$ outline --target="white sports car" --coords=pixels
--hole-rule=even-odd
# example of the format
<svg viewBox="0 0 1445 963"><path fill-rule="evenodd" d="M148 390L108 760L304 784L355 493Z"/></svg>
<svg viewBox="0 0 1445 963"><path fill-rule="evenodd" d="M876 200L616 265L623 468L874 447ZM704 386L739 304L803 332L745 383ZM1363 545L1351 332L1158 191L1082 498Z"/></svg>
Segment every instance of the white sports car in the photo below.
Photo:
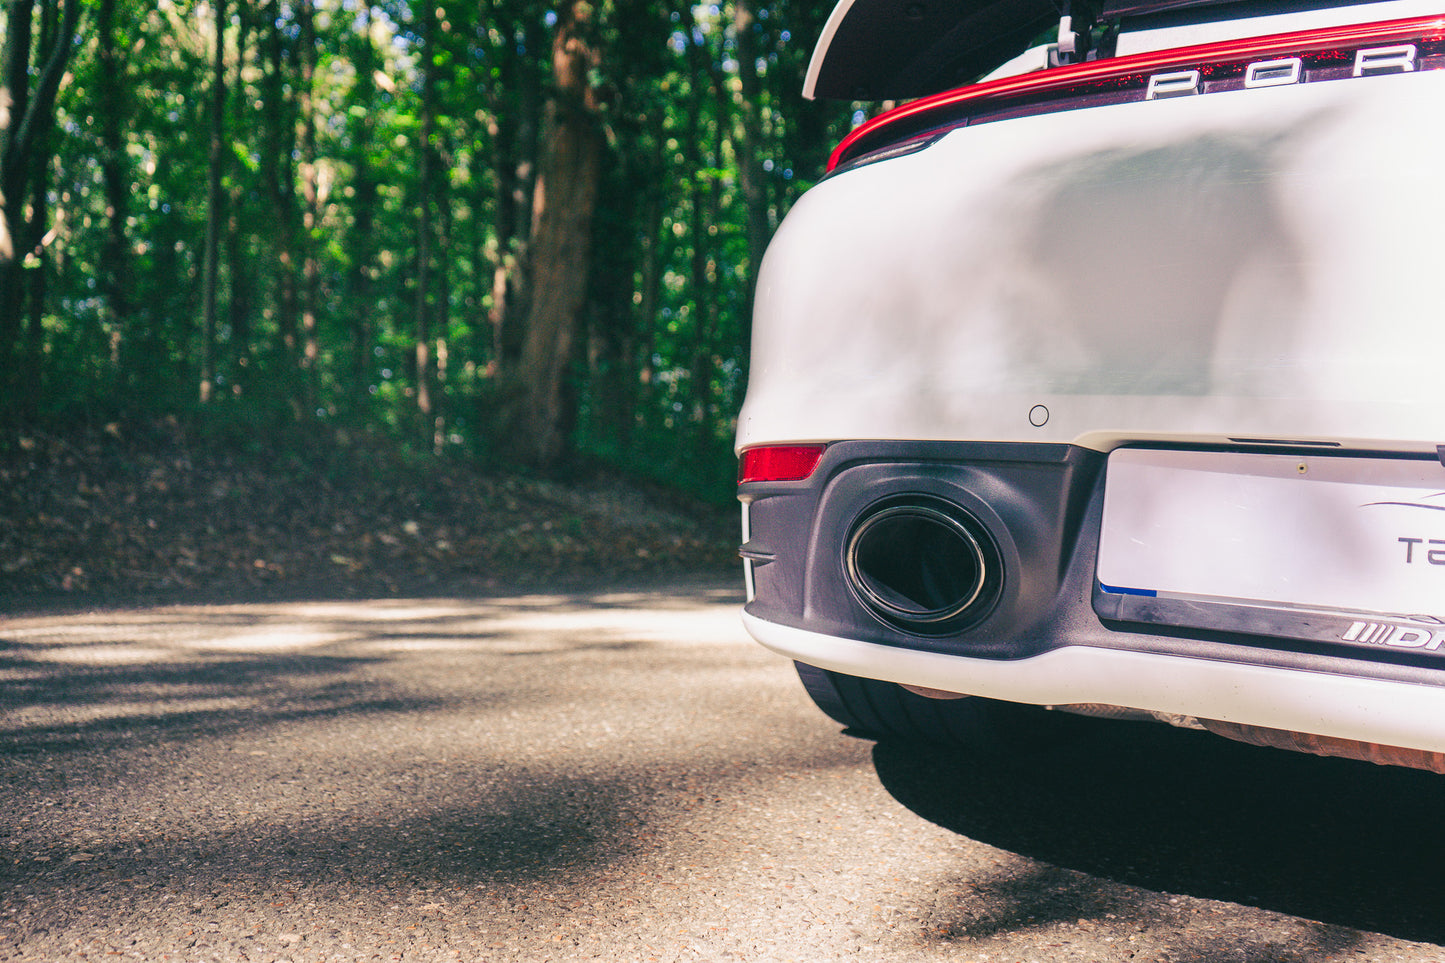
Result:
<svg viewBox="0 0 1445 963"><path fill-rule="evenodd" d="M748 630L762 644L794 660L813 699L840 723L874 734L971 739L1041 714L1021 706L1160 719L1262 744L1445 771L1445 292L1445 0L1221 2L1217 0L842 0L828 22L806 77L807 96L904 103L854 130L832 155L828 176L797 203L774 239L759 273L750 382L738 432Z"/></svg>

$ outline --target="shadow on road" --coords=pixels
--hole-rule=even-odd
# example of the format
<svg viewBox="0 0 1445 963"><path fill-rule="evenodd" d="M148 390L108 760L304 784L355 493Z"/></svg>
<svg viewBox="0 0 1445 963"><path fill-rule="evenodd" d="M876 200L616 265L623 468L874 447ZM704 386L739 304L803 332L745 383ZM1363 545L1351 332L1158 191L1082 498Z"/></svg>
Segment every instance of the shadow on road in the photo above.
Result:
<svg viewBox="0 0 1445 963"><path fill-rule="evenodd" d="M647 827L679 807L677 782L694 783L654 757L642 764L631 757L678 708L656 692L670 674L736 676L735 589L700 586L684 590L636 589L496 598L387 600L140 609L9 620L0 625L0 894L42 901L82 888L121 893L153 886L216 892L233 885L263 892L280 879L354 879L511 887L568 876L607 878L657 832ZM684 707L704 715L709 698L729 705L728 694L703 690Z"/></svg>
<svg viewBox="0 0 1445 963"><path fill-rule="evenodd" d="M1085 727L1076 741L1026 758L991 759L943 748L883 742L874 747L875 768L886 790L915 813L958 834L1045 862L1153 890L1251 905L1337 925L1378 931L1408 940L1445 943L1441 865L1445 842L1445 776L1250 747L1201 733L1148 724L1102 722Z"/></svg>
<svg viewBox="0 0 1445 963"><path fill-rule="evenodd" d="M453 658L464 669L488 660L563 659L582 653L628 652L668 639L660 613L691 613L700 605L731 602L736 592L698 584L686 592L648 590L524 595L500 598L331 601L101 611L61 616L0 619L0 761L8 755L91 749L149 739L183 739L304 719L416 712L463 702L477 708L515 701L517 694L506 685L478 685L421 696L385 678L388 663L420 653ZM663 629L638 628L638 607L651 611Z"/></svg>

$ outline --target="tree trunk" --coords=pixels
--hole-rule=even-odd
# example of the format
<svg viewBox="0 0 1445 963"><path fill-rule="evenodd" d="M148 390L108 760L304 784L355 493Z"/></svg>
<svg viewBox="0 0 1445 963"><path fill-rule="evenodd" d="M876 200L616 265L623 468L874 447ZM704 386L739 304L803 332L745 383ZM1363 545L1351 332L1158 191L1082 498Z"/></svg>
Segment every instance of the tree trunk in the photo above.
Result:
<svg viewBox="0 0 1445 963"><path fill-rule="evenodd" d="M433 387L432 447L435 454L441 454L446 439L448 414L447 401L448 354L447 338L449 333L452 272L450 254L455 226L454 208L450 182L447 174L454 162L449 152L440 144L432 155L437 173L434 186L435 210L435 252L433 268L433 301L431 317L435 342L435 357Z"/></svg>
<svg viewBox="0 0 1445 963"><path fill-rule="evenodd" d="M488 319L492 329L493 362L497 370L510 373L520 361L530 300L528 232L533 222L542 80L534 51L543 43L540 31L529 23L524 32L525 50L520 56L509 42L500 57L502 74L499 95L492 98L490 132L494 146L495 216L496 251L492 266L493 278ZM506 23L502 32L509 38L516 34L516 24Z"/></svg>
<svg viewBox="0 0 1445 963"><path fill-rule="evenodd" d="M541 467L556 466L568 451L567 426L575 420L566 407L565 381L585 298L591 258L591 233L605 141L599 119L600 95L588 76L601 59L591 36L593 7L582 0L571 0L562 9L553 46L554 93L547 109L545 151L535 193L532 238L532 300L518 373L521 380L523 408L508 441L512 454L526 463Z"/></svg>
<svg viewBox="0 0 1445 963"><path fill-rule="evenodd" d="M96 95L100 144L99 162L106 205L106 224L99 259L101 289L106 300L108 319L119 342L117 360L121 381L129 381L136 368L137 342L131 297L130 257L127 231L132 187L126 157L125 128L128 112L124 97L128 87L125 72L125 53L117 45L115 15L116 0L101 0L97 12L97 60L100 88Z"/></svg>
<svg viewBox="0 0 1445 963"><path fill-rule="evenodd" d="M758 48L755 37L756 21L752 0L734 0L734 23L738 53L740 92L738 106L741 117L741 141L737 146L740 179L747 216L748 277L745 282L747 293L743 317L739 325L741 347L745 358L750 344L751 317L758 269L771 233L769 203L762 155L763 133L760 77L757 70Z"/></svg>
<svg viewBox="0 0 1445 963"><path fill-rule="evenodd" d="M358 418L368 405L371 363L372 323L372 273L376 250L375 231L379 186L370 158L374 137L375 124L371 107L376 97L375 73L377 69L376 52L371 37L371 18L369 5L362 5L359 12L361 26L357 40L355 97L362 110L354 131L353 228L348 236L352 266L347 281L348 304L351 315L351 347L350 402Z"/></svg>
<svg viewBox="0 0 1445 963"><path fill-rule="evenodd" d="M35 134L32 162L29 167L28 199L24 236L29 239L29 259L23 274L25 286L24 303L27 310L25 353L28 360L22 370L23 381L21 395L26 405L22 413L28 420L38 418L44 384L43 373L44 318L48 275L50 267L47 251L50 239L48 235L49 211L47 204L52 153L53 115L39 121ZM39 49L49 49L56 41L59 26L57 9L47 4L42 10Z"/></svg>
<svg viewBox="0 0 1445 963"><path fill-rule="evenodd" d="M303 201L301 243L302 255L301 317L303 342L300 362L302 367L304 416L308 419L314 416L320 406L320 344L318 327L320 287L319 239L317 235L320 219L321 198L317 157L317 131L314 101L315 68L317 57L313 0L300 0L296 8L299 30L299 89L298 93L300 162Z"/></svg>
<svg viewBox="0 0 1445 963"><path fill-rule="evenodd" d="M30 104L29 70L32 40L33 3L28 0L12 0L9 6L5 54L5 86L0 110L4 111L4 141L0 148L0 405L11 418L19 418L24 409L21 387L25 362L22 329L24 305L23 260L25 251L23 197L27 159L19 141L19 131Z"/></svg>
<svg viewBox="0 0 1445 963"><path fill-rule="evenodd" d="M684 397L693 443L691 451L679 450L680 458L695 457L705 450L712 430L709 416L713 369L713 340L718 326L717 263L712 254L709 227L718 224L719 187L716 175L702 172L722 166L729 113L729 101L721 72L706 48L694 42L688 47L694 107L687 138L692 153L690 160L696 173L690 182L691 245L690 274L692 341L688 363L690 392ZM712 101L713 123L709 129L705 114L707 101ZM715 138L710 155L703 143L710 133ZM684 24L695 30L690 13Z"/></svg>
<svg viewBox="0 0 1445 963"><path fill-rule="evenodd" d="M231 334L231 392L236 395L249 394L251 367L252 331L251 322L254 305L253 279L255 275L251 260L246 255L243 242L244 211L247 191L243 179L237 177L231 187L227 204L227 222L225 232L225 258L229 283L227 315ZM246 103L245 80L251 19L248 0L236 0L238 28L235 42L236 60L234 104Z"/></svg>
<svg viewBox="0 0 1445 963"><path fill-rule="evenodd" d="M637 428L637 412L641 411L644 422L656 409L656 383L653 358L661 302L663 274L672 244L671 232L664 227L664 199L660 196L651 201L647 215L639 277L639 296L633 328L640 333L640 342L636 348L637 367L634 384L633 414L624 425L623 450L632 444L632 434Z"/></svg>
<svg viewBox="0 0 1445 963"><path fill-rule="evenodd" d="M414 365L417 437L431 444L433 432L433 374L431 298L433 254L432 247L434 228L432 215L435 168L433 141L435 133L436 85L435 71L437 32L433 5L422 4L423 16L421 26L423 62L421 81L421 137L417 160L419 167L418 185L416 295L414 317Z"/></svg>
<svg viewBox="0 0 1445 963"><path fill-rule="evenodd" d="M224 156L226 85L224 52L224 40L226 21L225 0L212 0L215 32L213 58L207 196L208 209L203 268L203 300L199 397L202 404L210 403L214 394L216 371L216 341L219 276L219 253L223 219L222 169Z"/></svg>
<svg viewBox="0 0 1445 963"><path fill-rule="evenodd" d="M271 0L263 19L271 26L267 36L268 67L263 96L266 131L262 156L263 177L270 200L276 258L276 278L275 313L282 357L287 370L292 372L298 349L298 326L294 171L291 161L295 144L294 127L288 120L286 97L286 75L285 25L280 0ZM279 388L288 394L294 386L294 382L288 381Z"/></svg>
<svg viewBox="0 0 1445 963"><path fill-rule="evenodd" d="M30 236L30 226L45 221L42 211L26 212L26 188L35 169L47 165L50 159L40 147L53 123L55 98L71 52L80 10L79 0L65 0L59 28L53 32L52 42L37 52L45 59L31 88L34 0L11 0L8 10L4 56L4 88L0 92L0 421L12 419L36 407L34 370L40 358L29 358L24 341L25 294L24 271L26 257L33 253L41 238Z"/></svg>

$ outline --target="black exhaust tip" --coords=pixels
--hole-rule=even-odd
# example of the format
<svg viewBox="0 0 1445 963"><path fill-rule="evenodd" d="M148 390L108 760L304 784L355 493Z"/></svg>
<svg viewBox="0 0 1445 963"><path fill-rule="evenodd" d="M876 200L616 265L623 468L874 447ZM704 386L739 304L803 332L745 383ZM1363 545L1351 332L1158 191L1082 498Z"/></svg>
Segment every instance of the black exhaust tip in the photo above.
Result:
<svg viewBox="0 0 1445 963"><path fill-rule="evenodd" d="M848 584L860 603L885 623L909 632L926 635L945 635L975 624L988 614L999 597L1004 575L1001 557L983 524L971 513L952 502L925 496L886 500L868 509L856 522L846 544L845 570Z"/></svg>

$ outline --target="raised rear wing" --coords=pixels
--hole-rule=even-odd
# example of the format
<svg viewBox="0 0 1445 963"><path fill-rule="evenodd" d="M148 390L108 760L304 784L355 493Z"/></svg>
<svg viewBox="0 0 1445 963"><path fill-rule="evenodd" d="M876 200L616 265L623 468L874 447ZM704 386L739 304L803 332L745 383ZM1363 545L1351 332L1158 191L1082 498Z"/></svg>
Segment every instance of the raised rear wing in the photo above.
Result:
<svg viewBox="0 0 1445 963"><path fill-rule="evenodd" d="M966 84L1023 51L1040 33L1061 20L1064 0L840 0L829 18L813 54L804 85L804 95L810 99L875 100L913 99Z"/></svg>
<svg viewBox="0 0 1445 963"><path fill-rule="evenodd" d="M1031 0L840 0L830 15L814 51L804 84L805 97L865 101L914 99L969 84L1045 38L1050 27L1068 24L1085 34L1092 23L1209 8L1216 8L1200 14L1206 20L1259 17L1344 6L1367 6L1384 0Z"/></svg>

